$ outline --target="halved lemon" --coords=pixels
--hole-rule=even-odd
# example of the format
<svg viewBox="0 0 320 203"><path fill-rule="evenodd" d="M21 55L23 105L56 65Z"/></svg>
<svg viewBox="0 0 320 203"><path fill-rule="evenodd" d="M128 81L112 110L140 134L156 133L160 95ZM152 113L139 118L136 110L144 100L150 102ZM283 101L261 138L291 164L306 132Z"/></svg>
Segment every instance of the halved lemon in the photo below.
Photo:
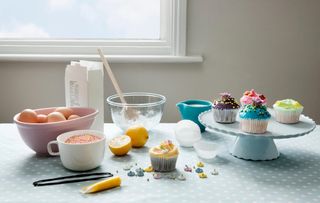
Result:
<svg viewBox="0 0 320 203"><path fill-rule="evenodd" d="M125 135L121 135L121 136L116 137L109 141L109 147L112 153L117 156L123 156L127 154L131 149L132 147L131 142L131 138L129 136Z"/></svg>

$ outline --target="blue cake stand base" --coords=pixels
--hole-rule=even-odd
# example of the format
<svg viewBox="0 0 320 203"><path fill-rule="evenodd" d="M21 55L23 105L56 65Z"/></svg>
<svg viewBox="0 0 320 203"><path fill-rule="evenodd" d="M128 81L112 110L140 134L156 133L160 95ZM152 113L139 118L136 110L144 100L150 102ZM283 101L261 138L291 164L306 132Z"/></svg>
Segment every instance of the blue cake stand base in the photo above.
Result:
<svg viewBox="0 0 320 203"><path fill-rule="evenodd" d="M237 136L235 142L230 150L231 155L236 156L234 157L241 158L247 160L251 160L255 161L260 160L271 160L276 159L278 158L280 154L272 138L253 136Z"/></svg>

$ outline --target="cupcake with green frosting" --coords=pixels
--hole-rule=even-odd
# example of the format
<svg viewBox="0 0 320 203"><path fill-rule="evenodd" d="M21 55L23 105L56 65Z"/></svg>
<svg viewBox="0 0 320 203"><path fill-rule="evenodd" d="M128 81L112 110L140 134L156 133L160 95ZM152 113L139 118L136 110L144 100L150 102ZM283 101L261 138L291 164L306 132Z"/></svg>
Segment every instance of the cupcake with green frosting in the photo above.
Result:
<svg viewBox="0 0 320 203"><path fill-rule="evenodd" d="M263 105L263 104L262 100L258 98L254 98L252 101L252 104L245 105L243 109L239 112L240 124L240 129L245 132L250 133L260 134L265 133L267 129L268 123L271 117L270 113L267 111L267 107Z"/></svg>
<svg viewBox="0 0 320 203"><path fill-rule="evenodd" d="M301 114L303 110L303 106L298 102L294 100L290 99L284 99L286 100L282 100L276 101L276 102L273 106L275 113L275 117L278 122L287 124L300 122L299 121L300 115Z"/></svg>

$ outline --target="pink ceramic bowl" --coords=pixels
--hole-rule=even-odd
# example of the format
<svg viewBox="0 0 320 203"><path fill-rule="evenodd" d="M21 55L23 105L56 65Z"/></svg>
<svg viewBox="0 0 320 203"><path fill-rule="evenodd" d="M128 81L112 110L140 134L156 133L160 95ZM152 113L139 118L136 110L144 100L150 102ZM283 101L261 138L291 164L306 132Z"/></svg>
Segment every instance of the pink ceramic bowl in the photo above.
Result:
<svg viewBox="0 0 320 203"><path fill-rule="evenodd" d="M64 121L49 123L29 123L21 122L18 120L20 113L16 114L14 117L14 121L16 124L19 132L22 138L26 145L34 151L39 154L48 155L47 148L47 143L53 140L56 140L57 136L61 134L69 131L89 129L94 121L97 114L98 114L98 110L92 108L82 107L70 107L74 110L74 114L78 115L81 117L72 120L68 120ZM54 111L56 107L51 108L35 109L38 114L48 114Z"/></svg>

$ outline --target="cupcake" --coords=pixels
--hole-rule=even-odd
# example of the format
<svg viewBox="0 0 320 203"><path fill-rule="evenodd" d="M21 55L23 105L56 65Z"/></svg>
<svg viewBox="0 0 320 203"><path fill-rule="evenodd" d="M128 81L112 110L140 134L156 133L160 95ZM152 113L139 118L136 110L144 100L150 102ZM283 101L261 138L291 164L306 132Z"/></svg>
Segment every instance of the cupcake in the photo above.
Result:
<svg viewBox="0 0 320 203"><path fill-rule="evenodd" d="M271 117L270 113L267 111L267 107L264 105L262 105L262 100L258 98L254 98L253 100L252 98L252 104L245 105L241 111L239 112L240 122L240 129L245 132L252 133L257 133L262 134L260 133L265 133L267 129L268 122Z"/></svg>
<svg viewBox="0 0 320 203"><path fill-rule="evenodd" d="M256 98L259 98L261 100L262 104L262 105L266 105L267 104L267 100L265 96L263 94L259 94L254 91L254 89L250 90L252 91L245 91L242 97L240 98L240 102L242 106L249 105L247 104L252 104L252 100Z"/></svg>
<svg viewBox="0 0 320 203"><path fill-rule="evenodd" d="M151 164L154 170L160 172L167 172L175 170L176 166L176 162L179 154L177 147L169 140L167 140L163 142L158 146L152 147L149 151L151 162Z"/></svg>
<svg viewBox="0 0 320 203"><path fill-rule="evenodd" d="M301 114L303 110L303 106L298 102L294 100L290 99L284 99L286 100L282 100L276 101L276 102L273 106L275 113L275 117L277 122L289 124L290 123L295 123L299 122L300 114Z"/></svg>
<svg viewBox="0 0 320 203"><path fill-rule="evenodd" d="M231 123L235 122L238 111L240 107L238 103L235 100L229 93L221 93L221 98L217 100L214 100L212 108L213 109L213 113L214 119L216 122L223 123Z"/></svg>

